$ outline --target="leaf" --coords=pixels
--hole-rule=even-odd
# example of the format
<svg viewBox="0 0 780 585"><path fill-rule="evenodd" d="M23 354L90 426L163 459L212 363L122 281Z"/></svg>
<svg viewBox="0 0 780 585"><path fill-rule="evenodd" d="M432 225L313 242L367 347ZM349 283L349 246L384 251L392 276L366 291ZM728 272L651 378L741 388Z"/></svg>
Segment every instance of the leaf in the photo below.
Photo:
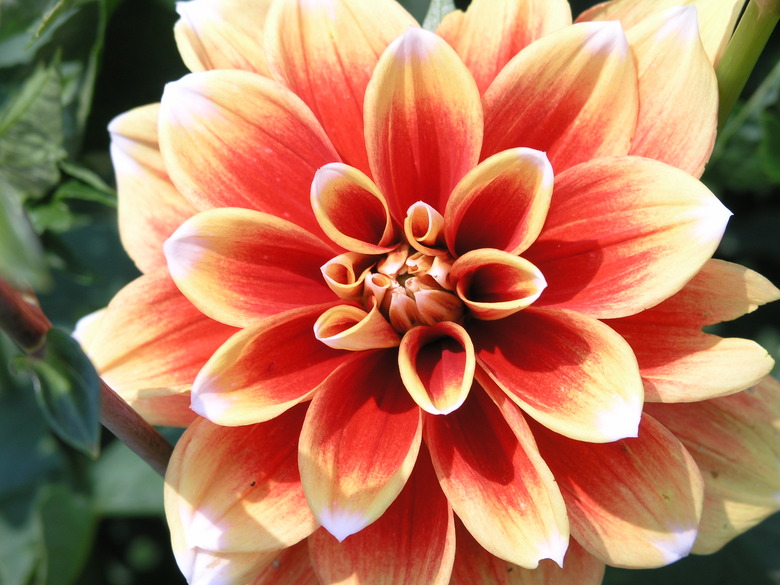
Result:
<svg viewBox="0 0 780 585"><path fill-rule="evenodd" d="M776 113L772 111L766 111L762 113L760 121L762 130L762 137L758 151L762 169L768 178L775 184L780 184L780 116Z"/></svg>
<svg viewBox="0 0 780 585"><path fill-rule="evenodd" d="M115 191L95 172L71 160L63 160L60 165L61 169L70 176L80 181L90 187L96 190L115 197Z"/></svg>
<svg viewBox="0 0 780 585"><path fill-rule="evenodd" d="M57 21L73 4L73 0L57 0L53 6L45 12L34 34L34 39L39 39L43 34L54 26Z"/></svg>
<svg viewBox="0 0 780 585"><path fill-rule="evenodd" d="M9 496L0 496L0 559L0 582L4 585L25 585L29 583L40 563L39 532L33 509L36 491L19 493Z"/></svg>
<svg viewBox="0 0 780 585"><path fill-rule="evenodd" d="M58 164L66 155L63 145L63 135L62 86L56 65L47 68L38 67L12 99L0 110L0 177L26 198L41 198L59 181L60 173Z"/></svg>
<svg viewBox="0 0 780 585"><path fill-rule="evenodd" d="M454 0L431 0L428 10L422 25L427 30L435 32L441 22L446 15L456 9L454 2Z"/></svg>
<svg viewBox="0 0 780 585"><path fill-rule="evenodd" d="M95 517L93 505L84 495L75 492L61 484L46 486L41 494L39 509L40 529L45 552L45 569L39 577L39 582L43 585L72 585L78 578L90 552L95 530Z"/></svg>
<svg viewBox="0 0 780 585"><path fill-rule="evenodd" d="M36 397L44 415L52 430L64 441L73 447L92 457L97 457L100 426L99 421L99 410L100 388L98 374L75 340L63 331L52 327L47 334L43 357L25 356L18 361L28 366L34 374Z"/></svg>
<svg viewBox="0 0 780 585"><path fill-rule="evenodd" d="M43 249L39 240L23 210L21 194L0 177L0 277L7 279L12 285L22 288L29 285L38 290L50 287L51 279Z"/></svg>
<svg viewBox="0 0 780 585"><path fill-rule="evenodd" d="M93 469L93 478L95 505L98 514L106 516L120 516L163 515L163 479L146 463L121 442L117 441L105 449Z"/></svg>

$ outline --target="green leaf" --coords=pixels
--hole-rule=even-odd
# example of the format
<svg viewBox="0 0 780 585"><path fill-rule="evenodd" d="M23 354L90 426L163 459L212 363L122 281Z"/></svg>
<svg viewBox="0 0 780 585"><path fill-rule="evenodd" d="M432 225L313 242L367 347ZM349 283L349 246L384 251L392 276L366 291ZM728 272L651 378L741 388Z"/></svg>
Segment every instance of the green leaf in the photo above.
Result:
<svg viewBox="0 0 780 585"><path fill-rule="evenodd" d="M780 116L776 113L772 111L766 111L761 114L760 122L762 130L762 138L758 150L760 160L762 169L768 178L775 184L780 184Z"/></svg>
<svg viewBox="0 0 780 585"><path fill-rule="evenodd" d="M0 584L5 585L27 585L31 580L40 562L39 527L34 514L34 505L36 491L19 493L8 496L0 496L0 555Z"/></svg>
<svg viewBox="0 0 780 585"><path fill-rule="evenodd" d="M45 32L54 27L58 20L73 4L73 0L57 0L44 14L34 34L34 39L39 39Z"/></svg>
<svg viewBox="0 0 780 585"><path fill-rule="evenodd" d="M455 5L453 0L431 0L428 10L422 25L426 30L435 31L445 16L456 9Z"/></svg>
<svg viewBox="0 0 780 585"><path fill-rule="evenodd" d="M79 180L83 183L98 191L102 191L107 195L115 196L115 191L97 174L93 171L71 160L63 160L60 165L61 169L70 176Z"/></svg>
<svg viewBox="0 0 780 585"><path fill-rule="evenodd" d="M45 487L41 495L39 510L41 536L46 554L45 570L40 573L38 581L43 585L72 585L78 578L90 552L95 530L95 517L93 505L84 495L75 492L60 483Z"/></svg>
<svg viewBox="0 0 780 585"><path fill-rule="evenodd" d="M105 449L93 469L93 478L95 505L98 514L109 516L118 516L161 515L163 511L163 479L146 463L121 442L116 441Z"/></svg>
<svg viewBox="0 0 780 585"><path fill-rule="evenodd" d="M43 413L52 430L64 441L75 448L92 457L97 457L100 427L99 416L100 385L98 376L94 368L75 340L63 331L53 328L47 334L43 357L25 356L19 361L27 365L34 374L36 396Z"/></svg>
<svg viewBox="0 0 780 585"><path fill-rule="evenodd" d="M52 283L43 249L39 240L23 210L21 194L0 176L0 275L16 286L23 287L29 285L38 290L49 288Z"/></svg>
<svg viewBox="0 0 780 585"><path fill-rule="evenodd" d="M47 68L38 67L13 98L0 110L0 177L25 197L39 198L44 195L59 181L60 173L58 163L67 156L63 147L62 86L56 64Z"/></svg>

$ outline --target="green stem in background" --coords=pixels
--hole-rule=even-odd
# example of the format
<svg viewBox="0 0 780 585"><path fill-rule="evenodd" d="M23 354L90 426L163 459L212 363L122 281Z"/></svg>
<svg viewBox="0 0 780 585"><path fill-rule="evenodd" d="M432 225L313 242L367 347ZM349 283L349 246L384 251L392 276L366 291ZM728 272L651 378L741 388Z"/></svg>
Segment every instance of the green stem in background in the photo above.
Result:
<svg viewBox="0 0 780 585"><path fill-rule="evenodd" d="M722 128L731 112L768 40L780 17L780 0L750 0L742 16L722 58L716 68L719 88L720 107L718 125Z"/></svg>

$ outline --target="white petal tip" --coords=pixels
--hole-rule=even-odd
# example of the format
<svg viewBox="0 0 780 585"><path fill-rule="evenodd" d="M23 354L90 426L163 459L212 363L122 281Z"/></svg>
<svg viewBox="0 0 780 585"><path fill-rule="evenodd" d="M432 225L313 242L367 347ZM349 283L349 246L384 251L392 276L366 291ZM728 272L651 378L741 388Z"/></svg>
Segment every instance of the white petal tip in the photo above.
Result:
<svg viewBox="0 0 780 585"><path fill-rule="evenodd" d="M605 442L610 442L627 438L638 438L639 426L642 410L643 402L628 401L620 400L614 404L610 410L600 413L596 424Z"/></svg>
<svg viewBox="0 0 780 585"><path fill-rule="evenodd" d="M653 543L656 548L662 555L663 564L667 565L689 555L697 538L698 532L698 527L686 528L680 527L672 530L670 534L666 535L661 539Z"/></svg>
<svg viewBox="0 0 780 585"><path fill-rule="evenodd" d="M200 237L190 222L186 222L177 229L163 244L163 251L167 261L169 272L174 281L185 279L190 273L204 251Z"/></svg>
<svg viewBox="0 0 780 585"><path fill-rule="evenodd" d="M629 55L629 45L624 30L619 21L595 21L581 24L590 27L592 32L583 47L594 55L611 54L615 54L626 59Z"/></svg>
<svg viewBox="0 0 780 585"><path fill-rule="evenodd" d="M336 508L324 508L318 515L317 519L322 526L324 528L340 542L342 542L349 536L358 532L367 526L368 522L364 515L358 512L343 510Z"/></svg>

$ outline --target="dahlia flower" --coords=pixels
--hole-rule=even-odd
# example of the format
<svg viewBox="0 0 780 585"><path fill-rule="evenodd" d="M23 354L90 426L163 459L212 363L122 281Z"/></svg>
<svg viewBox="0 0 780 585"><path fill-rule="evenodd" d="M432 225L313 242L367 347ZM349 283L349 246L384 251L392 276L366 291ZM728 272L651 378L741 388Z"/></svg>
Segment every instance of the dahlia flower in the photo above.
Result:
<svg viewBox="0 0 780 585"><path fill-rule="evenodd" d="M85 329L84 343L106 381L152 423L187 426L166 474L165 508L178 564L191 584L599 584L606 565L656 568L690 553L710 553L778 508L778 384L766 377L774 362L755 342L703 333L702 327L738 317L779 296L780 291L748 268L712 259L730 214L699 180L716 134L717 88L714 69L742 3L737 0L711 2L618 0L595 7L574 22L565 0L481 0L446 16L435 33L424 30L393 0L196 0L179 4L175 37L190 74L166 87L161 102L122 114L110 124L123 244L144 275L124 288Z"/></svg>

